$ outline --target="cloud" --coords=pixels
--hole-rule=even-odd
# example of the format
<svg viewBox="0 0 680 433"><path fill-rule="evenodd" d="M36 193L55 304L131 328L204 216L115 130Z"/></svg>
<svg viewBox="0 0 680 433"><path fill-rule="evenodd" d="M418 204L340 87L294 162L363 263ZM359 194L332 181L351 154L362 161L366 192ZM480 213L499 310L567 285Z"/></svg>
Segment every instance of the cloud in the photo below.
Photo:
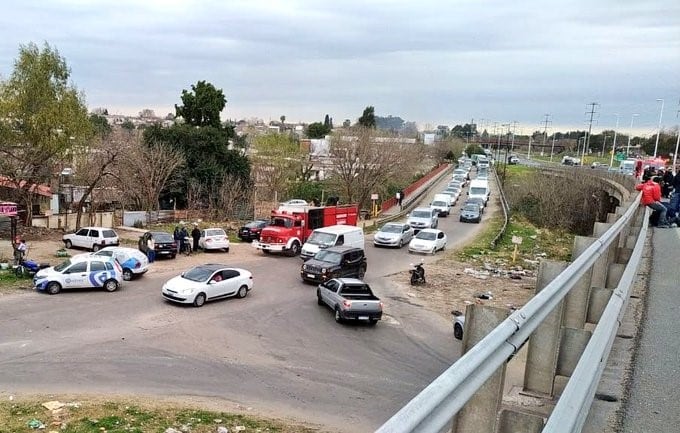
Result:
<svg viewBox="0 0 680 433"><path fill-rule="evenodd" d="M86 94L89 105L116 107L135 113L148 106L160 113L171 112L182 90L204 78L225 91L228 101L224 116L278 118L282 113L292 120L316 121L327 113L336 119L356 119L366 105L374 105L379 115L391 114L422 123L450 125L480 118L539 124L545 113L552 113L556 124L581 124L586 103L600 101L602 113L631 113L634 108L651 113L639 121L653 123L656 98L676 99L680 94L677 72L680 68L680 4L671 0L637 2L608 0L593 3L586 1L528 2L486 1L359 1L327 2L305 1L123 1L103 3L84 1L34 1L24 1L4 11L6 25L0 32L0 74L9 74L20 43L47 41L57 47L73 69L73 80Z"/></svg>

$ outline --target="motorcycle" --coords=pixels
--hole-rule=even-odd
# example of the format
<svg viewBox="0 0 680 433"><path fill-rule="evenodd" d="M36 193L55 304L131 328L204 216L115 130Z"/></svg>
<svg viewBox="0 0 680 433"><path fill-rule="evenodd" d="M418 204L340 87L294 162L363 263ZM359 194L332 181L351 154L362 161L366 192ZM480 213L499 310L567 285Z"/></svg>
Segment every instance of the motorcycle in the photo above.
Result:
<svg viewBox="0 0 680 433"><path fill-rule="evenodd" d="M47 264L40 264L32 260L26 259L22 259L19 263L14 269L15 275L18 277L33 277L39 270L47 268L51 265Z"/></svg>
<svg viewBox="0 0 680 433"><path fill-rule="evenodd" d="M421 260L421 262L416 264L410 264L414 269L409 270L411 275L410 280L410 285L426 284L425 271L423 267L424 261Z"/></svg>

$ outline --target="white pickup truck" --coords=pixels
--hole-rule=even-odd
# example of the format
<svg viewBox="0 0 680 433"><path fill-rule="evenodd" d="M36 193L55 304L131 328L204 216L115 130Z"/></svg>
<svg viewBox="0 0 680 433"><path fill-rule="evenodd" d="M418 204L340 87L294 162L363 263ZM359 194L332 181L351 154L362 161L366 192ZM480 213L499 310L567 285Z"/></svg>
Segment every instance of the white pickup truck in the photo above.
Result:
<svg viewBox="0 0 680 433"><path fill-rule="evenodd" d="M317 301L320 306L326 305L334 310L336 322L341 322L348 319L357 320L365 320L374 325L381 319L383 308L383 303L372 292L368 284L358 279L352 278L335 278L319 285L317 289Z"/></svg>

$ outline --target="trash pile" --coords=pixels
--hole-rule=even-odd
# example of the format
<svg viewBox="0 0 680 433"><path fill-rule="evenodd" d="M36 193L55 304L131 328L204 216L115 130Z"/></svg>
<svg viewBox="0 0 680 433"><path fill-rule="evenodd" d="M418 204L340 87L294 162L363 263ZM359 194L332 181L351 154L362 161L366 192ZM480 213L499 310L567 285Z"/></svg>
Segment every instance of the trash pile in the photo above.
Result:
<svg viewBox="0 0 680 433"><path fill-rule="evenodd" d="M525 269L521 266L513 266L508 269L503 267L502 264L499 266L495 266L488 262L484 262L482 269L466 268L464 269L463 273L471 276L475 278L485 280L491 277L505 277L516 280L520 280L524 277L531 277L535 276L534 271Z"/></svg>

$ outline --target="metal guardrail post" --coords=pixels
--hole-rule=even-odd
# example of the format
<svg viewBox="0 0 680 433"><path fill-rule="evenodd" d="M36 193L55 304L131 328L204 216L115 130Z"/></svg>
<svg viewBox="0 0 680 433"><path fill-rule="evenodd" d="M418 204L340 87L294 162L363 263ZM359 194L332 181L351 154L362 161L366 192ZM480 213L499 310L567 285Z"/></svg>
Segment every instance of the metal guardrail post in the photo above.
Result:
<svg viewBox="0 0 680 433"><path fill-rule="evenodd" d="M563 309L563 304L561 301L537 328L530 338L525 369L523 392L534 395L545 396L552 396L554 391L554 381L560 344ZM536 286L536 294L540 293L545 287L567 268L568 262L542 261L538 272Z"/></svg>

